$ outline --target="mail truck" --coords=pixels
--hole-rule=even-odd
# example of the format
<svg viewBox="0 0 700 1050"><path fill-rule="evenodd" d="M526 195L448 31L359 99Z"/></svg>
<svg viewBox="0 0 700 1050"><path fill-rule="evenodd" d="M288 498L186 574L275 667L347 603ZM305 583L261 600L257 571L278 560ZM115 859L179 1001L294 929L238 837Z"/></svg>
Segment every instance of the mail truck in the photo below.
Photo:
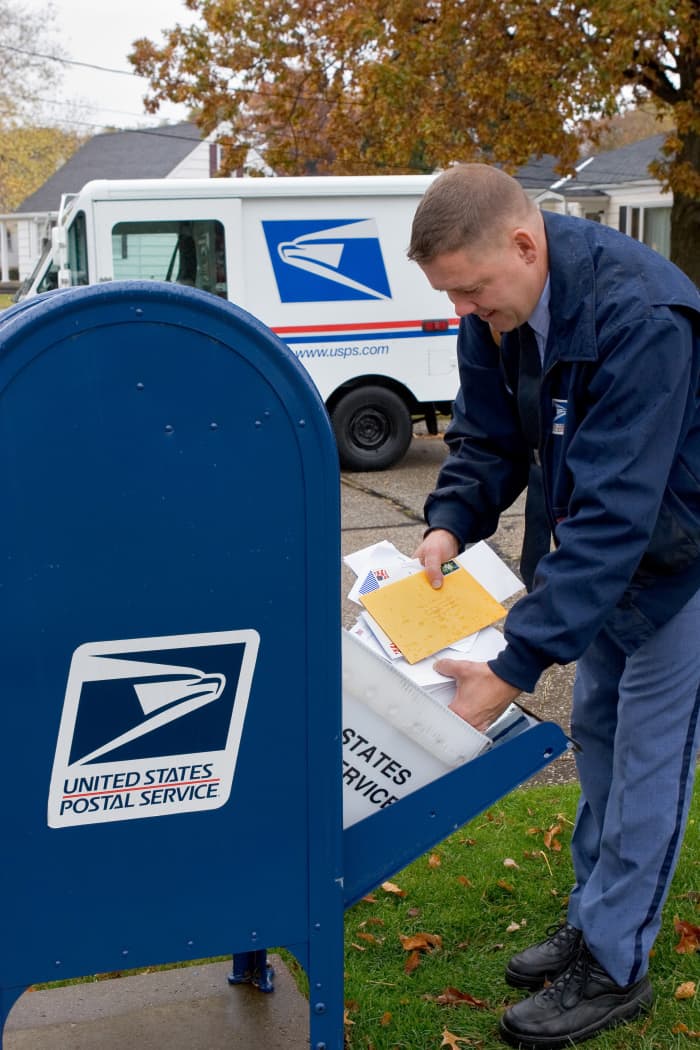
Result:
<svg viewBox="0 0 700 1050"><path fill-rule="evenodd" d="M412 217L431 176L302 177L91 181L77 194L64 196L49 246L19 293L20 299L60 287L116 280L153 279L190 285L237 303L276 332L311 374L332 420L342 466L349 470L382 470L400 461L410 444L413 423L422 419L435 434L439 414L449 414L458 386L456 359L457 319L446 296L433 290L417 265L406 259Z"/></svg>

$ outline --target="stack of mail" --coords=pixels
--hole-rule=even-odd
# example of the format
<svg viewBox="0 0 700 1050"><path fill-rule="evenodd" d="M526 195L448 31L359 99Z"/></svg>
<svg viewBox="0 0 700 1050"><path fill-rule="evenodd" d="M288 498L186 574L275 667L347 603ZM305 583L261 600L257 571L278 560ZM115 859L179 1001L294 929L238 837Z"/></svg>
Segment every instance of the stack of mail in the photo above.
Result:
<svg viewBox="0 0 700 1050"><path fill-rule="evenodd" d="M364 607L350 631L376 653L392 663L394 668L447 707L455 694L455 681L434 671L434 663L441 658L487 661L495 657L506 644L502 634L495 626L487 626L465 637L457 639L447 646L416 662L408 663L396 644ZM349 599L362 607L362 597L395 582L425 571L419 561L403 554L390 542L382 541L344 557L345 564L356 574L356 580L348 594ZM522 582L518 578L485 542L479 542L456 557L455 562L463 568L499 603L509 598L523 588Z"/></svg>
<svg viewBox="0 0 700 1050"><path fill-rule="evenodd" d="M424 572L422 566L385 541L348 555L344 560L357 577L348 597L362 609L354 625L343 634L343 792L344 823L346 827L394 803L424 785L526 729L534 721L514 704L483 734L448 708L456 689L454 680L437 673L432 666L439 657L485 661L493 658L505 645L502 633L490 624L419 659L421 643L435 638L431 618L416 610L409 603L422 600L424 581L416 579L408 586L384 593L389 602L370 602L367 597ZM488 616L495 616L501 602L523 588L520 581L485 543L477 544L454 560L469 573L478 602L487 591ZM384 623L403 622L403 647L412 657L408 660L395 641L364 606L363 602L381 607ZM456 623L466 622L463 608L447 599L446 606L456 613ZM455 622L449 615L440 627L448 638ZM457 564L446 569L457 577ZM426 600L430 606L435 596L428 594ZM407 608L400 605L408 595Z"/></svg>

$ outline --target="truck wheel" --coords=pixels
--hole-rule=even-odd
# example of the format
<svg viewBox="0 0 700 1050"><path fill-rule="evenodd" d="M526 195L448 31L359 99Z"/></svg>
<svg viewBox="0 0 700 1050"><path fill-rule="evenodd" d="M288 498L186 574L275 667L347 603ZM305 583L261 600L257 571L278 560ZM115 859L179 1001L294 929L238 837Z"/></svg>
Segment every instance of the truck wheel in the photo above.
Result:
<svg viewBox="0 0 700 1050"><path fill-rule="evenodd" d="M386 469L399 461L407 451L412 435L412 422L410 412L401 397L392 391L379 386L369 386L350 390L337 404L330 415L335 434L341 467L353 471L366 471Z"/></svg>

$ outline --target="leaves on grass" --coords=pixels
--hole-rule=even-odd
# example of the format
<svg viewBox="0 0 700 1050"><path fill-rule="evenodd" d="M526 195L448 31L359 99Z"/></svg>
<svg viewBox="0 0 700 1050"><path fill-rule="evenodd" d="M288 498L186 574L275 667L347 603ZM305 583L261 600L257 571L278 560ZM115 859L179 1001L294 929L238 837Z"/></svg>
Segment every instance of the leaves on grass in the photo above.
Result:
<svg viewBox="0 0 700 1050"><path fill-rule="evenodd" d="M519 869L519 866L515 860L508 857L504 859L503 864L506 867L512 869Z"/></svg>
<svg viewBox="0 0 700 1050"><path fill-rule="evenodd" d="M436 1002L437 1004L450 1006L465 1005L477 1009L488 1009L488 1003L473 996L469 993L463 992L456 988L450 986L445 988L443 992L436 996L427 994L422 997L424 1000Z"/></svg>
<svg viewBox="0 0 700 1050"><path fill-rule="evenodd" d="M391 1023L392 1019L392 1014L390 1011L386 1011L380 1019L379 1024L383 1027L387 1027Z"/></svg>
<svg viewBox="0 0 700 1050"><path fill-rule="evenodd" d="M674 918L674 928L680 939L675 947L675 951L680 954L693 953L700 950L700 927L683 920L676 916Z"/></svg>
<svg viewBox="0 0 700 1050"><path fill-rule="evenodd" d="M474 887L472 881L467 877L463 875L457 876L457 881L462 885L468 888Z"/></svg>
<svg viewBox="0 0 700 1050"><path fill-rule="evenodd" d="M503 879L498 879L497 884L500 888L509 893L514 893L514 887Z"/></svg>
<svg viewBox="0 0 700 1050"><path fill-rule="evenodd" d="M693 998L695 996L697 989L694 981L688 981L680 984L675 990L674 997L677 1000L684 1000Z"/></svg>
<svg viewBox="0 0 700 1050"><path fill-rule="evenodd" d="M555 824L545 831L544 836L544 844L547 848L557 852L561 851L562 847L561 843L557 837L561 833L562 829L560 824Z"/></svg>
<svg viewBox="0 0 700 1050"><path fill-rule="evenodd" d="M562 848L561 843L558 838L562 831L561 823L557 822L544 831L542 828L534 827L527 828L527 835L534 836L543 835L543 841L546 848L555 852L560 852Z"/></svg>
<svg viewBox="0 0 700 1050"><path fill-rule="evenodd" d="M521 924L517 922L513 921L508 926L505 932L510 934L516 932L521 929Z"/></svg>
<svg viewBox="0 0 700 1050"><path fill-rule="evenodd" d="M442 939L440 935L427 933L419 933L412 935L399 935L404 950L409 951L417 950L430 952L436 949L442 949Z"/></svg>
<svg viewBox="0 0 700 1050"><path fill-rule="evenodd" d="M673 1034L682 1034L691 1039L700 1039L700 1031L696 1031L690 1030L686 1024L679 1022L673 1026L671 1030Z"/></svg>
<svg viewBox="0 0 700 1050"><path fill-rule="evenodd" d="M460 1050L459 1043L470 1045L473 1045L472 1040L467 1037L461 1037L451 1033L448 1029L444 1029L442 1033L442 1040L441 1047L448 1047L452 1050Z"/></svg>
<svg viewBox="0 0 700 1050"><path fill-rule="evenodd" d="M395 895L401 897L406 897L406 892L392 882L387 881L381 884L381 889L385 891L386 893Z"/></svg>
<svg viewBox="0 0 700 1050"><path fill-rule="evenodd" d="M428 861L429 867L434 868L441 866L441 857L437 854L434 853L429 856Z"/></svg>
<svg viewBox="0 0 700 1050"><path fill-rule="evenodd" d="M359 938L371 944L382 944L384 939L377 938L374 934L362 932L359 932L357 935Z"/></svg>
<svg viewBox="0 0 700 1050"><path fill-rule="evenodd" d="M408 974L412 973L420 964L422 952L432 952L433 950L442 948L442 939L440 935L427 933L420 933L415 935L405 936L400 934L399 936L403 949L410 953L404 967L404 972Z"/></svg>

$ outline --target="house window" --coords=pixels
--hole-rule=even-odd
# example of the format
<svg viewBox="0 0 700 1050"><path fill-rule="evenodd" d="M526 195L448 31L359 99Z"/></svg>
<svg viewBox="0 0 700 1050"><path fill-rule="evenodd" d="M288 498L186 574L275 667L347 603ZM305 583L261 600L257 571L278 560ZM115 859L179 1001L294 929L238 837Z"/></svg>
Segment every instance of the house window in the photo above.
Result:
<svg viewBox="0 0 700 1050"><path fill-rule="evenodd" d="M667 258L670 258L671 207L659 207L657 208L649 208L644 210L644 219L643 242Z"/></svg>
<svg viewBox="0 0 700 1050"><path fill-rule="evenodd" d="M670 229L671 207L651 207L645 208L621 206L619 210L619 220L618 224L620 231L628 234L634 238L641 241L665 257L670 259Z"/></svg>
<svg viewBox="0 0 700 1050"><path fill-rule="evenodd" d="M227 294L224 231L223 225L215 220L120 222L112 228L112 247L113 275L115 280L132 279L158 280L193 286L225 298Z"/></svg>

